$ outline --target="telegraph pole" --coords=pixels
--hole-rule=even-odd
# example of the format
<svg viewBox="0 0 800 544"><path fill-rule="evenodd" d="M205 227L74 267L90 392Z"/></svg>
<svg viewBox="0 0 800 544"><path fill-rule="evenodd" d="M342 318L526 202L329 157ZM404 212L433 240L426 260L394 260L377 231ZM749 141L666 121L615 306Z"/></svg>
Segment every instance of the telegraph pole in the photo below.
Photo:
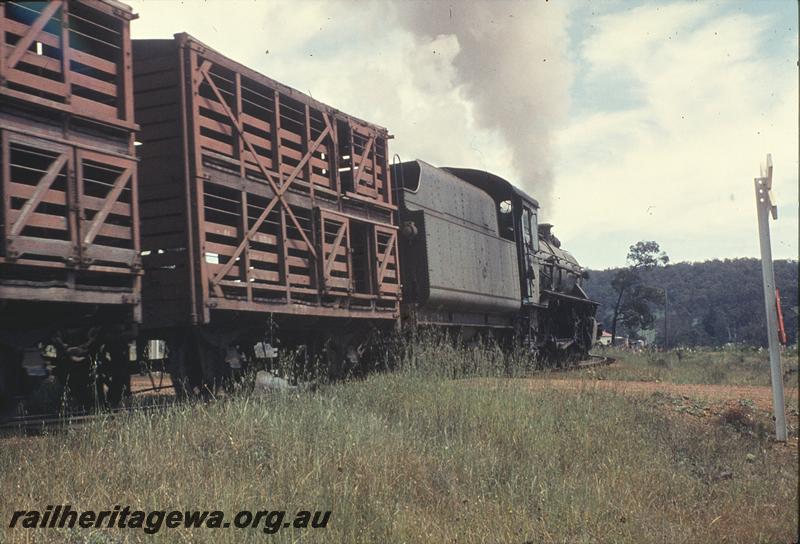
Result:
<svg viewBox="0 0 800 544"><path fill-rule="evenodd" d="M666 288L664 288L664 346L664 350L667 351L668 349L668 296Z"/></svg>
<svg viewBox="0 0 800 544"><path fill-rule="evenodd" d="M787 440L787 430L785 416L785 410L783 382L779 348L777 318L776 293L769 227L769 214L775 221L777 217L777 207L772 189L773 168L771 154L767 154L766 164L761 166L761 175L754 180L761 254L763 282L771 373L776 440L784 442Z"/></svg>
<svg viewBox="0 0 800 544"><path fill-rule="evenodd" d="M664 320L663 331L664 337L662 347L663 350L667 352L668 346L668 296L667 289L664 287L655 287L659 290L664 293Z"/></svg>

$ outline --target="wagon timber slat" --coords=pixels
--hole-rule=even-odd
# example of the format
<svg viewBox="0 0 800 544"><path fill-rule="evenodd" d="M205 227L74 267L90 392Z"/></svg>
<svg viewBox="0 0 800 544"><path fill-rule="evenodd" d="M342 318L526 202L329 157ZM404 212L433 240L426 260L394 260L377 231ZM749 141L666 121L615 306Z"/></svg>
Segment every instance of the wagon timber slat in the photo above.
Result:
<svg viewBox="0 0 800 544"><path fill-rule="evenodd" d="M34 193L21 210L10 230L10 236L16 236L20 234L28 219L42 201L45 195L51 186L56 177L67 163L67 154L61 154L53 163L49 168L45 175L38 183Z"/></svg>
<svg viewBox="0 0 800 544"><path fill-rule="evenodd" d="M132 73L129 28L129 22L134 16L128 7L115 2L112 8L106 0L50 0L41 4L41 10L37 11L38 4L31 4L33 9L25 9L21 3L4 3L0 12L2 35L0 42L0 93L8 99L63 112L77 119L92 121L119 130L134 130L132 94ZM112 33L113 37L101 39L97 32ZM97 25L97 19L102 19L105 24ZM35 19L30 20L30 12L35 13Z"/></svg>
<svg viewBox="0 0 800 544"><path fill-rule="evenodd" d="M51 314L76 327L97 327L129 332L141 318L141 272L139 254L139 221L133 113L129 25L134 16L130 8L114 0L51 0L37 3L0 2L0 146L2 150L0 232L0 330L27 328L42 342L48 342L56 326L47 321Z"/></svg>
<svg viewBox="0 0 800 544"><path fill-rule="evenodd" d="M126 185L130 182L132 175L132 169L128 168L116 180L112 189L106 197L102 207L95 215L83 239L83 244L91 244L95 239L97 235L104 226L104 222L108 216L113 206L116 202Z"/></svg>
<svg viewBox="0 0 800 544"><path fill-rule="evenodd" d="M13 48L12 52L8 57L6 61L6 69L13 69L19 61L33 43L36 38L50 19L63 5L61 1L51 1L42 11L34 22Z"/></svg>
<svg viewBox="0 0 800 544"><path fill-rule="evenodd" d="M236 129L240 140L247 147L247 151L251 154L262 175L268 180L275 194L273 199L258 218L238 246L231 261L211 280L212 286L229 271L236 259L246 247L252 235L260 226L277 203L281 203L290 218L308 246L311 253L316 256L311 243L290 207L283 198L283 194L288 190L297 175L327 134L330 128L330 124L326 117L326 130L322 132L310 150L287 178L280 182L264 167L258 155L247 137L239 119L231 111L221 93L209 74L210 62L206 61L199 69Z"/></svg>

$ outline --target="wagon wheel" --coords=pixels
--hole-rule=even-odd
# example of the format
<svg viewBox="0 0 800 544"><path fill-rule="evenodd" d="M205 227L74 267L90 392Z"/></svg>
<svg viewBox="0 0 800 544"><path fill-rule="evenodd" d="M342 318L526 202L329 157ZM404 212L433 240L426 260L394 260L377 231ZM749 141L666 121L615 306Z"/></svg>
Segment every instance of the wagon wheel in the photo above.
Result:
<svg viewBox="0 0 800 544"><path fill-rule="evenodd" d="M214 395L221 391L228 393L235 391L238 386L238 381L243 378L243 373L236 373L226 360L227 354L227 348L209 343L202 342L198 342L198 349L203 378L203 394L208 395Z"/></svg>
<svg viewBox="0 0 800 544"><path fill-rule="evenodd" d="M197 351L197 357L201 371L202 381L202 394L206 396L213 396L221 392L230 393L239 389L240 383L246 376L246 362L237 349L235 339L229 335L196 329L194 333L194 345ZM230 358L238 359L238 364L233 363Z"/></svg>
<svg viewBox="0 0 800 544"><path fill-rule="evenodd" d="M382 329L373 325L365 334L359 335L353 340L353 344L359 355L358 370L365 373L376 371L388 370L396 365L397 361L402 359L404 343L399 335L394 331Z"/></svg>
<svg viewBox="0 0 800 544"><path fill-rule="evenodd" d="M194 352L191 348L191 343L185 335L169 340L168 347L167 370L169 372L176 396L180 399L186 399L195 396L199 391L202 385L202 377L201 370Z"/></svg>
<svg viewBox="0 0 800 544"><path fill-rule="evenodd" d="M77 362L60 360L56 366L56 376L59 382L63 384L69 394L77 406L83 409L90 409L96 405L99 397L99 389L97 386L96 374L94 368L96 364L88 358Z"/></svg>
<svg viewBox="0 0 800 544"><path fill-rule="evenodd" d="M339 338L332 334L325 337L322 350L329 380L334 381L342 379L346 376L345 354L343 345Z"/></svg>
<svg viewBox="0 0 800 544"><path fill-rule="evenodd" d="M98 381L100 397L104 404L114 407L119 406L125 395L130 393L130 367L128 344L124 342L115 342L107 346L108 357L103 357L98 367Z"/></svg>
<svg viewBox="0 0 800 544"><path fill-rule="evenodd" d="M127 345L111 347L110 354L100 353L87 358L81 362L63 361L57 367L57 376L68 390L79 407L84 409L114 407L118 407L126 394L130 392L130 376L126 358L127 354Z"/></svg>
<svg viewBox="0 0 800 544"><path fill-rule="evenodd" d="M358 344L356 335L347 334L343 335L330 333L326 337L323 346L323 353L327 368L329 380L333 381L346 379L353 376L358 371L361 361L363 353L363 347Z"/></svg>
<svg viewBox="0 0 800 544"><path fill-rule="evenodd" d="M254 363L255 359L254 349L252 347L243 352L236 347L230 346L226 351L223 362L224 368L229 377L224 381L225 391L231 393L243 393L248 394L252 392L255 386L255 374L258 366ZM234 368L229 362L227 358L231 357L233 349L239 362L238 368Z"/></svg>
<svg viewBox="0 0 800 544"><path fill-rule="evenodd" d="M180 398L187 398L196 396L207 397L214 396L221 388L226 388L230 385L232 376L230 367L225 363L222 349L208 342L198 332L194 331L173 340L170 344L168 362L168 368L176 394Z"/></svg>
<svg viewBox="0 0 800 544"><path fill-rule="evenodd" d="M12 407L14 396L20 383L21 369L19 352L10 348L6 348L0 345L0 413Z"/></svg>

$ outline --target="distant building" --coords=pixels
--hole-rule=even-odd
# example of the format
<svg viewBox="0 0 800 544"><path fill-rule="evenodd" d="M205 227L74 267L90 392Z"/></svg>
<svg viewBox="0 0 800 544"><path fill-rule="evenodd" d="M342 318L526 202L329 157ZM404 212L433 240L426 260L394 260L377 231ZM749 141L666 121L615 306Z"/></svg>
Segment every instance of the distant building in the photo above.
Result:
<svg viewBox="0 0 800 544"><path fill-rule="evenodd" d="M612 334L608 331L604 331L598 341L598 344L602 346L610 346L612 343ZM620 346L627 347L629 344L628 337L618 336L617 335L615 345Z"/></svg>

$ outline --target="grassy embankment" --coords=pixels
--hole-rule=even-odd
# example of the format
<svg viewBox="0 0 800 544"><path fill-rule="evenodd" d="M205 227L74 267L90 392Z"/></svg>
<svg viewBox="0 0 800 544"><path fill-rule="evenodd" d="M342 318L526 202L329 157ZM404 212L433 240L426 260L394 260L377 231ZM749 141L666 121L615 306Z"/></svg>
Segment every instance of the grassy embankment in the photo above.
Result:
<svg viewBox="0 0 800 544"><path fill-rule="evenodd" d="M49 436L4 439L0 444L3 491L0 495L0 522L6 527L12 510L66 502L79 509L107 509L118 503L144 509L220 509L231 515L242 509L333 510L328 528L277 532L276 541L375 542L788 542L796 540L798 519L797 460L787 449L724 424L700 425L668 414L655 399L581 387L574 391L531 390L516 382L493 386L451 378L506 375L509 362L492 351L452 349L445 344L423 346L395 373L375 374L364 380L321 387L317 392L245 395L208 404L184 404L156 417L136 414ZM0 540L109 542L150 540L141 530L102 529L64 532L16 529L0 535ZM161 530L158 540L180 542L257 542L268 537L259 530Z"/></svg>
<svg viewBox="0 0 800 544"><path fill-rule="evenodd" d="M769 351L746 347L737 347L729 349L696 348L671 350L667 352L643 351L639 352L610 348L596 350L597 353L614 357L619 360L618 364L577 373L575 376L614 380L651 381L670 382L680 384L704 384L770 386ZM798 389L798 353L796 347L785 351L781 355L784 373L786 375L785 386L792 389Z"/></svg>

